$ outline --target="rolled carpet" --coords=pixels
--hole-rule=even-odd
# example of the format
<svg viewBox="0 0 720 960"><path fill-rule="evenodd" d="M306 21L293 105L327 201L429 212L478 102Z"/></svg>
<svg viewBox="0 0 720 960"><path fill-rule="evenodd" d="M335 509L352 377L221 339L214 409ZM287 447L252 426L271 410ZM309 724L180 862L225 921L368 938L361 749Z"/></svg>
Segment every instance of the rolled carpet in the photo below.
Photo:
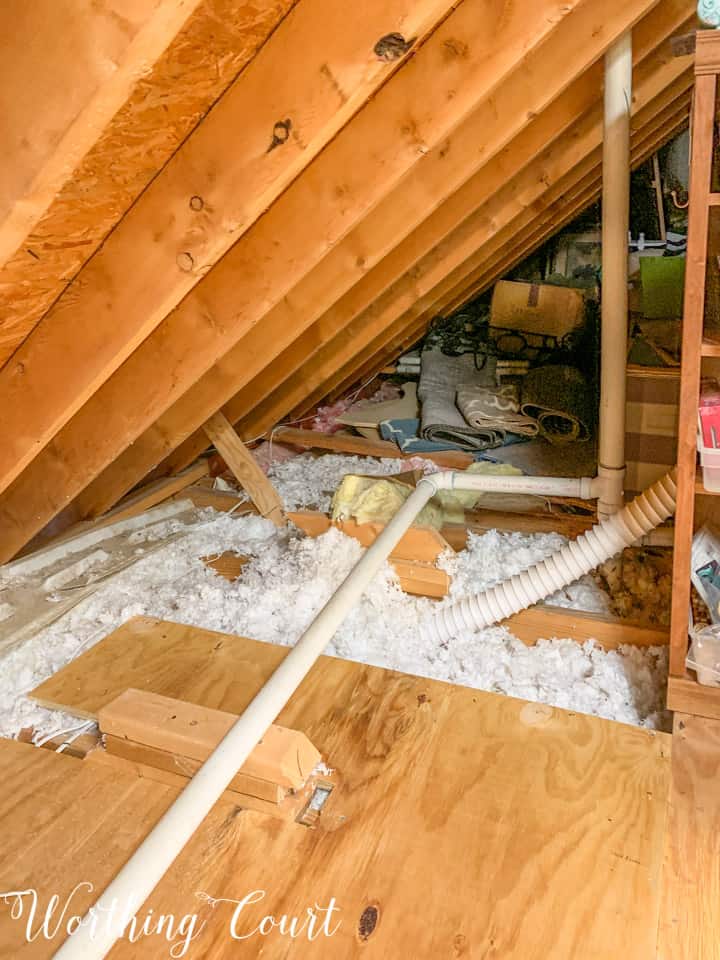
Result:
<svg viewBox="0 0 720 960"><path fill-rule="evenodd" d="M507 384L499 387L489 388L466 383L458 388L456 401L459 409L469 426L504 433L509 432L529 438L537 436L539 432L538 421L520 412L519 388L514 384Z"/></svg>
<svg viewBox="0 0 720 960"><path fill-rule="evenodd" d="M489 359L482 370L476 370L473 354L465 354L455 357L446 355L438 349L423 350L418 396L421 403L421 436L426 440L434 442L452 442L460 448L472 452L495 448L502 445L506 439L505 431L486 427L470 426L456 405L456 395L459 388L465 385L492 387L495 383L494 360Z"/></svg>
<svg viewBox="0 0 720 960"><path fill-rule="evenodd" d="M588 384L582 374L574 367L563 365L550 365L531 369L523 379L521 413L537 421L540 435L552 443L558 444L587 440L590 436L589 424L592 420L593 400Z"/></svg>

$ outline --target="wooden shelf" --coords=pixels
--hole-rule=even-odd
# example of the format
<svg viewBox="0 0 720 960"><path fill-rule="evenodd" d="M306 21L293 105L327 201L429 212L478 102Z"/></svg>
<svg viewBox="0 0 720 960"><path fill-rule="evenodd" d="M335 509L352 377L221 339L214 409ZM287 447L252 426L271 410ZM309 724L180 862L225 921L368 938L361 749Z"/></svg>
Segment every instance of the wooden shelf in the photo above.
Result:
<svg viewBox="0 0 720 960"><path fill-rule="evenodd" d="M710 193L708 196L708 206L720 206L720 193Z"/></svg>
<svg viewBox="0 0 720 960"><path fill-rule="evenodd" d="M701 347L701 355L704 357L716 357L720 358L720 343L715 343L703 339Z"/></svg>
<svg viewBox="0 0 720 960"><path fill-rule="evenodd" d="M713 496L720 496L720 491L713 491L705 489L701 478L697 478L695 482L695 491L696 495Z"/></svg>

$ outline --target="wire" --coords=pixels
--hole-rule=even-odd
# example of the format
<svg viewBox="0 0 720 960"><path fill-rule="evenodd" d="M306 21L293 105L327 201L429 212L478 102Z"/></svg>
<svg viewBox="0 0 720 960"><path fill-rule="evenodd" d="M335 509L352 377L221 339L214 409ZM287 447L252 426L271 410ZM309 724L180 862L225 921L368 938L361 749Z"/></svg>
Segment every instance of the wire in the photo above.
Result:
<svg viewBox="0 0 720 960"><path fill-rule="evenodd" d="M59 746L55 752L60 754L84 733L89 731L96 724L92 721L88 721L88 724L84 730L79 730L74 733Z"/></svg>
<svg viewBox="0 0 720 960"><path fill-rule="evenodd" d="M268 471L272 465L272 454L275 432L281 428L315 419L317 415L315 412L307 416L290 421L286 421L276 424L271 430L268 435L267 431L260 435L250 440L244 442L249 445L267 437L269 445L269 462ZM351 404L361 392L381 374L375 373L356 390L346 398Z"/></svg>
<svg viewBox="0 0 720 960"><path fill-rule="evenodd" d="M34 746L41 747L56 737L77 732L80 733L84 732L96 724L94 720L86 720L71 727L55 730L48 734L33 742Z"/></svg>

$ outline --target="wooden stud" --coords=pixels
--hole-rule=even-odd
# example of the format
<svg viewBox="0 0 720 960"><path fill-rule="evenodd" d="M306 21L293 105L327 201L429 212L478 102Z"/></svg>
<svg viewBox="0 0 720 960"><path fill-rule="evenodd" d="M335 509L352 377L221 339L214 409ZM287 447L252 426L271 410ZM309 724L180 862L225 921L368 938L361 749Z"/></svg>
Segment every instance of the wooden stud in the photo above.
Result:
<svg viewBox="0 0 720 960"><path fill-rule="evenodd" d="M271 520L277 526L281 527L285 525L284 507L276 490L261 469L252 454L238 436L232 426L221 413L216 413L203 425L208 437L222 456L235 477L248 494L262 516Z"/></svg>
<svg viewBox="0 0 720 960"><path fill-rule="evenodd" d="M712 719L720 720L720 688L701 684L697 680L694 673L687 672L682 676L671 674L668 680L668 693L667 704L669 710ZM671 628L671 655L672 651L673 632Z"/></svg>
<svg viewBox="0 0 720 960"><path fill-rule="evenodd" d="M677 483L671 624L670 675L679 680L675 687L685 686L685 661L688 645L691 553L692 549L697 451L697 410L700 391L701 362L706 290L706 266L709 242L711 177L715 148L717 74L720 70L720 38L713 33L712 38L698 37L693 116L689 196L689 214L682 329L681 372L677 448ZM669 686L669 700L683 700ZM678 704L677 709L693 713L688 707Z"/></svg>

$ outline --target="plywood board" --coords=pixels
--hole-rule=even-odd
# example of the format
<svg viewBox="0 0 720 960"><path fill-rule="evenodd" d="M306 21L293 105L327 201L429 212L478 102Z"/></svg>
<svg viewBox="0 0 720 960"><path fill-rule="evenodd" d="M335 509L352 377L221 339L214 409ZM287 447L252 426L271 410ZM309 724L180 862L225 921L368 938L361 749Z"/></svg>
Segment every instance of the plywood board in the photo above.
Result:
<svg viewBox="0 0 720 960"><path fill-rule="evenodd" d="M237 714L242 713L256 692L288 653L287 648L146 617L135 617L65 667L34 690L32 696L44 705L64 709L79 716L96 719L98 711L130 687L184 700L204 706Z"/></svg>
<svg viewBox="0 0 720 960"><path fill-rule="evenodd" d="M658 960L720 960L720 806L720 722L678 713L674 717L672 770L662 883L662 905L657 954Z"/></svg>
<svg viewBox="0 0 720 960"><path fill-rule="evenodd" d="M539 705L325 657L317 664L277 721L304 731L341 775L313 829L218 803L145 906L159 912L198 913L208 923L192 947L197 960L230 960L243 947L249 956L318 958L491 957L501 960L603 960L618 956L652 960L655 950L670 738L666 735ZM101 774L93 764L45 755L48 763L34 770L40 751L11 743L0 758L0 889L39 888L43 897L69 891L82 877L102 887L173 796L171 787ZM182 646L167 625L155 625L155 650L149 648L150 624L100 644L93 663L83 656L85 706L103 699L102 685L143 669L143 656L151 653L147 687L172 688L175 696L209 703L241 701L250 687L244 664L260 661L267 670L266 646L237 638L224 640L234 654L221 681L216 670L221 635L181 627L195 663L204 654L206 674L188 670ZM228 936L233 905L197 901L196 891L236 900L257 889L266 897L242 913L241 933L251 932L264 914L304 916L307 905L327 906L335 897L334 936L289 941L277 931L239 943ZM168 945L151 939L115 949L114 960L159 958ZM0 945L10 956L22 932L0 910ZM59 781L54 766L73 763L73 783ZM55 946L38 940L32 960L50 957Z"/></svg>

